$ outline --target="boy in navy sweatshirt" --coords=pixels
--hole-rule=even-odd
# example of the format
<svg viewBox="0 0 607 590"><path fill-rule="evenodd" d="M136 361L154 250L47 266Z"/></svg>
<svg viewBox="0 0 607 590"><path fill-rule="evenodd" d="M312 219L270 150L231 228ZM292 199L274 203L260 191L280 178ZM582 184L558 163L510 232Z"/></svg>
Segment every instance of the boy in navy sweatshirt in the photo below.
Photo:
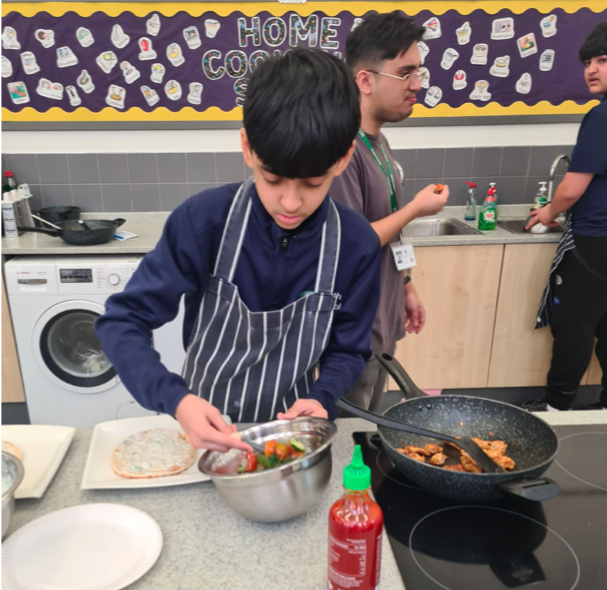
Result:
<svg viewBox="0 0 607 590"><path fill-rule="evenodd" d="M240 139L245 160L254 176L242 185L233 184L205 191L187 200L169 216L160 243L143 260L124 291L109 298L105 315L97 319L96 330L104 350L132 395L144 407L176 417L194 446L224 451L231 447L249 450L220 416L229 415L234 422L257 422L301 416L336 417L334 400L351 390L370 355L370 332L379 297L379 239L366 220L354 211L331 200L327 192L334 177L342 173L351 158L360 121L359 94L350 72L342 61L321 51L297 49L259 64L249 82ZM176 318L181 297L185 297L183 340L187 352L182 375L171 373L162 364L152 346L151 331Z"/></svg>

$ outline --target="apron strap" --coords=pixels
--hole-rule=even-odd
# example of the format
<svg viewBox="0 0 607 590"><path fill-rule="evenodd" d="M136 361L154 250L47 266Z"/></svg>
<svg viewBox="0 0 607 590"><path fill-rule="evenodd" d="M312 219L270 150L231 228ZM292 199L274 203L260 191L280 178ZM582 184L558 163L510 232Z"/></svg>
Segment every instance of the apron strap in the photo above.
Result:
<svg viewBox="0 0 607 590"><path fill-rule="evenodd" d="M253 176L241 185L233 201L224 229L221 241L214 271L214 275L219 278L231 283L237 264L242 244L247 227L251 208L251 200L249 197L249 192L254 182Z"/></svg>
<svg viewBox="0 0 607 590"><path fill-rule="evenodd" d="M320 255L314 292L320 293L333 294L339 256L341 241L341 224L339 214L336 206L332 199L329 198L329 208L326 221L323 225Z"/></svg>

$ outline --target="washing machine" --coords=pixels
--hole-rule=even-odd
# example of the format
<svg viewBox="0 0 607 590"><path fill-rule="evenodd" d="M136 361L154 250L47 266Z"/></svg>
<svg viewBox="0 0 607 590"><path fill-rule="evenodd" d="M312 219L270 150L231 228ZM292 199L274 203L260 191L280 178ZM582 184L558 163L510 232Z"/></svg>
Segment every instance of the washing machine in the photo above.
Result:
<svg viewBox="0 0 607 590"><path fill-rule="evenodd" d="M113 366L103 352L94 331L94 322L104 311L105 302L111 294L123 290L143 256L75 256L69 257L47 256L23 256L9 260L5 265L5 280L31 424L47 424L80 427L90 427L100 422L118 419L153 415L135 401L119 378ZM185 356L182 341L183 305L174 321L155 331L153 339L162 361L169 370L180 373Z"/></svg>

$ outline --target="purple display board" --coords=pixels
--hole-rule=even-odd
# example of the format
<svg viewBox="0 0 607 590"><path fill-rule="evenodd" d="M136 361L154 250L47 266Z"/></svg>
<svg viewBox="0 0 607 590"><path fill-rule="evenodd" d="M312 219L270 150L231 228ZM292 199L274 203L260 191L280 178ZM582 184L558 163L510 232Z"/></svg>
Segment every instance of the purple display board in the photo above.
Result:
<svg viewBox="0 0 607 590"><path fill-rule="evenodd" d="M175 113L188 105L199 112L215 106L227 112L243 104L248 78L259 62L274 52L283 52L294 46L315 47L343 56L346 36L361 20L345 10L335 17L317 11L306 18L292 11L279 18L265 11L251 18L237 11L223 18L210 11L194 18L183 11L169 18L156 12L140 18L127 11L114 18L99 12L85 18L71 11L57 18L43 11L29 18L12 11L3 20L2 45L2 105L14 113L28 106L42 113L55 106L69 112L81 107L96 113L109 106L123 112L135 106L147 112L163 107ZM492 16L479 9L465 16L451 10L437 17L425 10L414 16L416 23L427 25L427 35L421 46L424 56L423 85L418 101L430 107L443 103L455 108L470 102L479 106L494 102L506 107L518 101L532 106L543 100L555 105L570 100L582 105L592 99L583 80L583 68L576 56L580 45L598 21L607 20L607 10L599 15L584 7L571 15L559 8L545 15L532 8L519 15L505 9Z"/></svg>

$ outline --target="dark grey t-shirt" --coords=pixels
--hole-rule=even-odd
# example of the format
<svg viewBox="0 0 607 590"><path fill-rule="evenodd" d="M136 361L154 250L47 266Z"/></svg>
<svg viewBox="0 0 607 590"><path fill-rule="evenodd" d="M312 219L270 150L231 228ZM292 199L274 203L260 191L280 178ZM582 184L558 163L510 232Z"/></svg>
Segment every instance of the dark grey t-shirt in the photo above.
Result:
<svg viewBox="0 0 607 590"><path fill-rule="evenodd" d="M358 135L355 152L347 168L340 176L335 178L329 192L333 199L347 205L364 216L370 222L375 222L392 214L389 185L384 174L368 148ZM388 243L381 251L380 292L380 300L377 313L375 317L372 330L371 347L373 351L387 350L405 336L404 319L404 299L403 272L396 269L390 246ZM381 141L392 168L395 180L397 201L399 208L403 206L403 194L401 178L387 141L383 134L377 136L367 135L379 158L383 163L383 156L379 143ZM400 237L396 236L392 241L398 241Z"/></svg>

